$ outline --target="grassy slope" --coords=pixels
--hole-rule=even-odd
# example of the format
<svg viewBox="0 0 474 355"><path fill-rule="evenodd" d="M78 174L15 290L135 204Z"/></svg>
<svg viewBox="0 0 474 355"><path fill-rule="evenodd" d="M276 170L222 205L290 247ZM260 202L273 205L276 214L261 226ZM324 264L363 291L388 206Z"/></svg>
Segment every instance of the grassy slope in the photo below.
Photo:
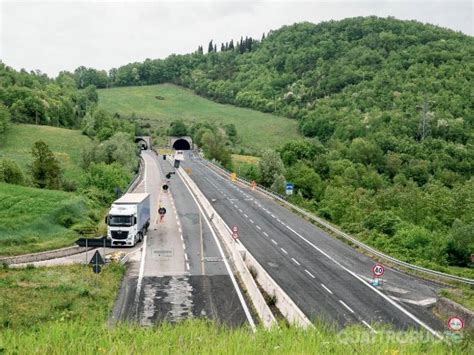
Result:
<svg viewBox="0 0 474 355"><path fill-rule="evenodd" d="M77 234L64 226L70 226L93 223L89 217L90 210L84 198L72 193L49 190L44 190L8 184L0 183L0 255L15 255L57 248L69 245L77 238Z"/></svg>
<svg viewBox="0 0 474 355"><path fill-rule="evenodd" d="M47 330L46 322L57 321L61 322L75 320L82 322L96 322L100 324L106 321L110 310L113 304L123 271L122 267L114 265L105 266L99 275L94 275L90 267L81 265L40 268L10 269L0 269L0 332L8 328L17 331L41 324Z"/></svg>
<svg viewBox="0 0 474 355"><path fill-rule="evenodd" d="M36 141L41 140L46 142L59 160L64 171L66 178L75 180L81 172L79 165L81 157L81 153L82 149L91 143L91 140L76 130L72 130L47 126L42 126L22 124L20 125L11 125L6 133L0 142L0 158L9 158L17 162L27 175L27 166L32 162L31 152L32 146Z"/></svg>
<svg viewBox="0 0 474 355"><path fill-rule="evenodd" d="M298 138L297 127L297 121L248 109L240 108L229 105L222 105L200 97L189 90L170 84L116 88L99 90L100 106L111 112L117 112L128 115L135 113L140 117L148 118L157 122L152 126L161 129L166 129L170 121L179 118L188 123L201 121L218 122L225 124L231 123L235 124L238 134L241 139L240 146L259 150L263 148L279 146L288 140ZM163 96L164 100L154 99L158 95Z"/></svg>

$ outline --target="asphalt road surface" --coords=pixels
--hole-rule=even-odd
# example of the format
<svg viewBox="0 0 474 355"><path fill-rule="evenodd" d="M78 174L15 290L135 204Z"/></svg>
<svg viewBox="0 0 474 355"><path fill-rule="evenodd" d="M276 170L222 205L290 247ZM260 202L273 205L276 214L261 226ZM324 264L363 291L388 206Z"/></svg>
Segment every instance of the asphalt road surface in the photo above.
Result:
<svg viewBox="0 0 474 355"><path fill-rule="evenodd" d="M322 319L340 328L349 324L362 324L374 331L381 324L403 330L411 328L438 331L443 329L443 324L433 316L429 307L435 302L437 285L391 269L386 268L383 287L375 288L369 284L372 274L373 260L362 254L276 203L273 199L220 175L205 165L205 161L195 158L192 152L188 152L182 166L192 170L190 176L209 200L213 202L214 207L228 225L235 225L239 227L240 240L271 276L286 292L311 320Z"/></svg>
<svg viewBox="0 0 474 355"><path fill-rule="evenodd" d="M140 253L133 254L129 261L126 274L112 316L112 321L126 320L137 322L142 325L151 325L164 321L174 322L189 318L208 318L230 326L239 326L253 321L243 296L228 268L214 236L188 190L177 174L168 180L165 176L167 172L173 170L170 164L157 156L153 151L142 151L145 166L143 179L134 192L146 192L151 194L151 224ZM158 207L166 207L166 214L161 221L158 213ZM161 188L165 183L170 187L166 192Z"/></svg>

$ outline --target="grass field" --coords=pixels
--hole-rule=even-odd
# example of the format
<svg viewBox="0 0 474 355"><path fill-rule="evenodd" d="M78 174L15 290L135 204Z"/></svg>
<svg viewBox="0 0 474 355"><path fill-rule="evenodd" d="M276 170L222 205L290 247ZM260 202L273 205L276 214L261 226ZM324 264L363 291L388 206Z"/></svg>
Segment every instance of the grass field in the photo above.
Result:
<svg viewBox="0 0 474 355"><path fill-rule="evenodd" d="M188 123L205 121L215 123L227 124L232 123L236 126L238 135L241 140L238 146L252 150L260 150L264 148L274 148L289 140L299 137L297 130L297 121L248 109L227 105L219 104L201 97L186 89L170 84L148 86L115 88L99 90L99 104L106 110L128 115L134 113L138 116L149 119L154 129L166 130L171 120L180 119ZM165 100L156 100L157 95L163 96Z"/></svg>
<svg viewBox="0 0 474 355"><path fill-rule="evenodd" d="M46 142L60 162L66 178L75 181L81 172L80 163L82 149L91 144L91 140L87 137L81 134L80 131L46 126L29 125L25 124L16 125L11 124L0 142L0 159L4 158L8 158L17 162L23 170L26 176L28 175L27 166L32 162L31 150L34 143L39 140Z"/></svg>
<svg viewBox="0 0 474 355"><path fill-rule="evenodd" d="M248 327L234 328L223 327L209 321L193 319L175 324L166 323L150 328L125 323L110 327L106 323L113 305L124 269L117 265L106 265L100 275L94 275L89 266L77 265L42 268L8 269L0 268L0 353L13 354L101 354L258 354L344 354L348 353L375 354L472 354L472 343L467 336L459 343L442 342L421 332L393 332L388 329L380 329L376 335L364 327L351 327L339 332L323 324L316 324L314 329L304 330L282 324L270 331L259 329L254 335Z"/></svg>
<svg viewBox="0 0 474 355"><path fill-rule="evenodd" d="M85 198L73 193L49 190L45 190L8 184L0 183L0 255L15 255L52 249L70 245L78 236L74 230L83 226L95 226L93 219L98 219L98 212Z"/></svg>
<svg viewBox="0 0 474 355"><path fill-rule="evenodd" d="M361 328L353 328L340 333L320 327L307 331L294 327L282 327L267 331L260 329L254 334L246 328L231 329L218 326L214 323L197 320L191 320L175 324L163 324L157 327L148 328L130 324L122 324L112 328L99 324L83 322L54 322L38 328L19 332L9 329L0 335L0 353L3 346L5 353L26 354L40 353L45 354L224 354L342 354L380 354L387 355L410 354L428 354L432 355L451 354L472 354L472 343L466 340L453 344L429 338L421 333L411 332L397 333L388 331L375 334Z"/></svg>
<svg viewBox="0 0 474 355"><path fill-rule="evenodd" d="M104 267L99 275L94 274L89 266L79 265L51 267L15 269L0 268L0 332L10 329L16 332L41 326L47 329L48 323L58 321L59 323L73 321L102 324L107 320L109 313L115 299L123 272L123 268L117 264L111 264Z"/></svg>

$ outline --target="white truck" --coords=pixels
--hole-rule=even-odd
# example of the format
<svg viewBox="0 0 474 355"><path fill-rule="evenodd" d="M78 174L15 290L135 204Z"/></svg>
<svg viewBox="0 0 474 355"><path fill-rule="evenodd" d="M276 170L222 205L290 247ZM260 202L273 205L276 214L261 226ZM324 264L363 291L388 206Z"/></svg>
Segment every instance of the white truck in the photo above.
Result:
<svg viewBox="0 0 474 355"><path fill-rule="evenodd" d="M150 195L147 193L127 193L112 203L110 211L106 218L107 230L107 237L111 242L111 246L133 246L142 240L147 231L150 224Z"/></svg>

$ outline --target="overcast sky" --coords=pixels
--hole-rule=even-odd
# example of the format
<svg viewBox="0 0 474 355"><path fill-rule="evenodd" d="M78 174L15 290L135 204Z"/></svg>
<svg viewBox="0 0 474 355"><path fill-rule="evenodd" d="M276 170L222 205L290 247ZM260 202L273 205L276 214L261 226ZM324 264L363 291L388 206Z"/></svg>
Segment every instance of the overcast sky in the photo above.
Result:
<svg viewBox="0 0 474 355"><path fill-rule="evenodd" d="M197 49L198 45L203 45L206 51L209 40L219 43L245 36L260 38L263 32L296 22L307 21L318 23L322 21L358 16L376 15L381 17L392 16L399 19L414 19L474 35L472 1L369 0L302 1L298 2L261 0L251 1L232 1L228 0L212 1L112 1L105 0L99 1L16 1L0 0L0 60L16 69L39 70L53 76L62 70L72 70L81 65L107 70L134 61L142 61L147 58L164 58L173 53L188 53Z"/></svg>

